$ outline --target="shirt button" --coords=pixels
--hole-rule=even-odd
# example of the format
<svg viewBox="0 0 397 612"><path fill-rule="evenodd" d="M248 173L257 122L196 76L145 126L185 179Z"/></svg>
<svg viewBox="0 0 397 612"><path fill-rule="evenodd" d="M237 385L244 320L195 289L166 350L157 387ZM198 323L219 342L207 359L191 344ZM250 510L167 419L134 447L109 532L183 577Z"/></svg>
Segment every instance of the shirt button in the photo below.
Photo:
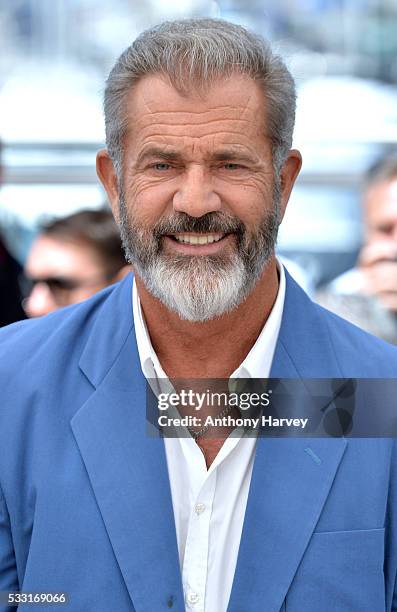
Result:
<svg viewBox="0 0 397 612"><path fill-rule="evenodd" d="M206 508L205 504L201 503L197 503L199 504L196 504L195 509L196 514L198 514L198 515L204 512Z"/></svg>
<svg viewBox="0 0 397 612"><path fill-rule="evenodd" d="M193 604L194 604L198 603L199 599L199 597L197 593L195 592L189 592L187 596L187 599L188 603Z"/></svg>

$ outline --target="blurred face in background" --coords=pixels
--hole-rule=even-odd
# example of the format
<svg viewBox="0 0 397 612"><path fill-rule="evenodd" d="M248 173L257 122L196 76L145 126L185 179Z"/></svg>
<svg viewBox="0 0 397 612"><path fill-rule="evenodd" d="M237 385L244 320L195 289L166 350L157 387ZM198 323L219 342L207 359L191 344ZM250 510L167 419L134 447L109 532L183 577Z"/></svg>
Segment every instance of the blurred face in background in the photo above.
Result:
<svg viewBox="0 0 397 612"><path fill-rule="evenodd" d="M365 243L359 254L359 265L362 275L362 291L367 294L376 296L386 309L397 312L397 177L376 182L369 186L365 194L364 201L365 227L366 232Z"/></svg>
<svg viewBox="0 0 397 612"><path fill-rule="evenodd" d="M367 236L367 243L382 240L389 240L395 242L397 252L397 176L391 180L382 181L374 184L369 187L365 195L364 203L365 217Z"/></svg>
<svg viewBox="0 0 397 612"><path fill-rule="evenodd" d="M63 241L49 236L41 235L34 242L28 256L25 267L25 273L27 280L26 297L23 303L25 311L29 317L38 317L49 313L61 307L81 302L112 282L107 275L100 257L92 247L82 242Z"/></svg>

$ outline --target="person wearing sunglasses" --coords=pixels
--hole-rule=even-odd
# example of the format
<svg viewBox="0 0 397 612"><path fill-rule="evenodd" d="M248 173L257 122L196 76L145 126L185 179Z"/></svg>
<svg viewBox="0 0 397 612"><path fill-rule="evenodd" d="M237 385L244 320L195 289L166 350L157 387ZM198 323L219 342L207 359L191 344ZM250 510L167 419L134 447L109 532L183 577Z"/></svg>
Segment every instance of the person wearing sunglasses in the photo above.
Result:
<svg viewBox="0 0 397 612"><path fill-rule="evenodd" d="M80 302L107 286L123 278L129 270L124 257L118 230L110 211L104 210L85 210L51 222L44 226L32 245L25 266L25 275L21 282L24 297L23 304L26 314L30 317L38 317L68 305Z"/></svg>

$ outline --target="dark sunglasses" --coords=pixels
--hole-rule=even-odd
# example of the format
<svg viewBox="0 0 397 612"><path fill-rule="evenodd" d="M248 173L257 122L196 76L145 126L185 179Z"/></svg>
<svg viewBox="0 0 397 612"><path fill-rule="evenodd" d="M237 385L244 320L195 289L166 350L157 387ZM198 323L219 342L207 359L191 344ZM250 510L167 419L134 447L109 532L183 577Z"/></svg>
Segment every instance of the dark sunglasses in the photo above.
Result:
<svg viewBox="0 0 397 612"><path fill-rule="evenodd" d="M87 281L59 276L50 276L46 277L20 277L20 285L22 293L25 298L29 296L37 284L45 284L56 299L58 297L60 298L64 296L68 293L77 289L84 288L93 287L106 281L102 275L101 278L91 279Z"/></svg>

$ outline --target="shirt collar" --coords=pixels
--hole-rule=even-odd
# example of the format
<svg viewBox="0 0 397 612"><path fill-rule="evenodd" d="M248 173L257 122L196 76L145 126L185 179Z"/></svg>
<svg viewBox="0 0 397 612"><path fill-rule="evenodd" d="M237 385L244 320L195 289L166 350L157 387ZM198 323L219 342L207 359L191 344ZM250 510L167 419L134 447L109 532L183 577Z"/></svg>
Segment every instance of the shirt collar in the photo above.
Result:
<svg viewBox="0 0 397 612"><path fill-rule="evenodd" d="M270 314L263 327L255 343L244 360L231 376L231 378L268 378L269 376L272 362L280 329L285 298L286 283L283 265L277 260L277 264L279 275L279 287L276 299Z"/></svg>

